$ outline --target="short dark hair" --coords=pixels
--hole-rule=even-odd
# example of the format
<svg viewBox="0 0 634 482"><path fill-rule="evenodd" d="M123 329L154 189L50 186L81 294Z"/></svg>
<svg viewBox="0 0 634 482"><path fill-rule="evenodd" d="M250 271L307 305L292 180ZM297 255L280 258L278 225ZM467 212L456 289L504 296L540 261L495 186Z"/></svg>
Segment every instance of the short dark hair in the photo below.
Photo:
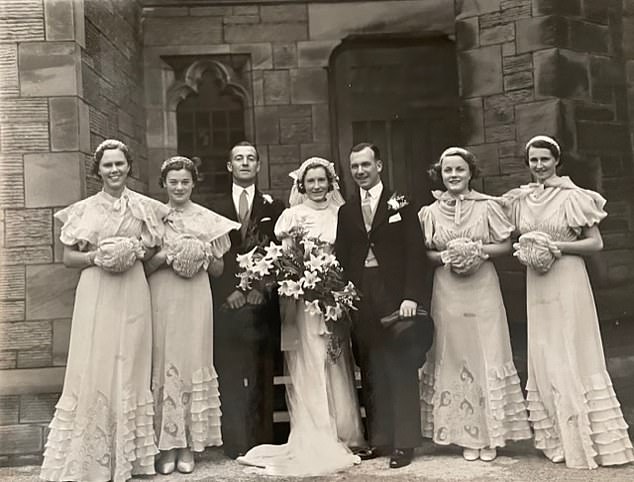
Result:
<svg viewBox="0 0 634 482"><path fill-rule="evenodd" d="M381 160L381 156L379 148L375 145L376 144L366 142L362 142L357 144L352 147L349 154L353 153L354 152L359 152L367 148L369 148L373 151L375 161L377 160Z"/></svg>
<svg viewBox="0 0 634 482"><path fill-rule="evenodd" d="M307 173L310 170L318 168L322 168L325 172L328 183L328 192L332 191L334 188L334 184L335 180L331 172L322 164L316 162L308 165L304 170L301 179L297 179L297 189L301 194L305 194L306 192L304 181Z"/></svg>
<svg viewBox="0 0 634 482"><path fill-rule="evenodd" d="M165 188L166 177L169 172L184 169L190 172L193 183L197 183L199 176L198 170L193 160L183 156L173 156L166 160L161 170L159 181L159 185L161 188Z"/></svg>
<svg viewBox="0 0 634 482"><path fill-rule="evenodd" d="M94 176L100 178L99 171L99 164L106 150L118 150L123 153L131 170L132 167L132 158L127 145L120 141L115 139L106 139L98 145L93 156L92 168L91 171Z"/></svg>
<svg viewBox="0 0 634 482"><path fill-rule="evenodd" d="M530 147L540 148L544 148L549 150L555 159L558 163L558 167L562 167L563 163L560 152L555 145L545 140L536 140L527 145L525 149L524 158L525 163L528 167L529 163L529 151ZM554 140L559 144L557 140L553 136L549 136Z"/></svg>
<svg viewBox="0 0 634 482"><path fill-rule="evenodd" d="M232 155L234 148L242 146L252 147L255 150L256 154L256 161L260 162L260 157L258 152L256 146L250 142L245 140L244 140L237 143L230 148L228 155L228 160L231 161Z"/></svg>
<svg viewBox="0 0 634 482"><path fill-rule="evenodd" d="M456 155L462 158L468 165L471 176L471 180L478 178L480 174L480 170L477 164L477 159L475 155L467 149L462 148L458 148L454 151L448 152L444 151L438 161L432 165L428 172L429 175L432 180L440 182L442 179L442 160L448 155Z"/></svg>

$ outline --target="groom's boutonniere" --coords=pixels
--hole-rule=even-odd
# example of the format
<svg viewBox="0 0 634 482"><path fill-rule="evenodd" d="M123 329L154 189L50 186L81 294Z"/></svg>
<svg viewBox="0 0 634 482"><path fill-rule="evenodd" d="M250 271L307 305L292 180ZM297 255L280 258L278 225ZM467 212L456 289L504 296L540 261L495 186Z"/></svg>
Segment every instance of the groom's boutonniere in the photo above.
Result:
<svg viewBox="0 0 634 482"><path fill-rule="evenodd" d="M409 202L404 195L393 193L387 202L389 210L394 211L398 211L409 204Z"/></svg>
<svg viewBox="0 0 634 482"><path fill-rule="evenodd" d="M262 194L263 199L266 204L272 204L273 202L273 198L268 194Z"/></svg>

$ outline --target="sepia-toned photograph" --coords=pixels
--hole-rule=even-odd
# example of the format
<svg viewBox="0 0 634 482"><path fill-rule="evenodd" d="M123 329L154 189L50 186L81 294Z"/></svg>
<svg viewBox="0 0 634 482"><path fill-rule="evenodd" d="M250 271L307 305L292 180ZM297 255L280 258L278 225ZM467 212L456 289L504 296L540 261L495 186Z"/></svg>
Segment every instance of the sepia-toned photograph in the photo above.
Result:
<svg viewBox="0 0 634 482"><path fill-rule="evenodd" d="M0 0L0 482L242 481L511 481L633 481L634 473L634 0Z"/></svg>

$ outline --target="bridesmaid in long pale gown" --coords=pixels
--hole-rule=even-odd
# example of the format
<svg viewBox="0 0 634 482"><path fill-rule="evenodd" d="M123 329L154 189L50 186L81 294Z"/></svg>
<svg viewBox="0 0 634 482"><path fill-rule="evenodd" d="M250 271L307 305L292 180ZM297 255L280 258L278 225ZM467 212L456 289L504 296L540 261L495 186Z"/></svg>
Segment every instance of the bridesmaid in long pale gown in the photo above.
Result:
<svg viewBox="0 0 634 482"><path fill-rule="evenodd" d="M57 481L123 481L135 474L153 474L156 449L152 424L153 408L150 386L152 337L150 292L140 259L161 243L163 232L162 218L168 211L162 204L128 189L125 184L132 164L128 149L121 141L106 140L96 148L94 172L103 181L103 190L58 212L55 217L63 222L60 239L64 246L64 265L82 270L76 292L68 357L63 390L51 423L40 478Z"/></svg>
<svg viewBox="0 0 634 482"><path fill-rule="evenodd" d="M513 221L521 235L516 254L527 267L528 372L527 392L528 407L535 436L535 445L553 462L565 462L569 468L595 468L601 465L617 465L633 462L634 454L623 416L606 367L594 298L582 256L601 251L603 244L598 225L607 215L603 208L607 201L595 192L578 187L567 177L558 177L556 170L561 161L561 149L555 140L546 136L536 136L526 144L526 162L536 182L507 192Z"/></svg>
<svg viewBox="0 0 634 482"><path fill-rule="evenodd" d="M153 331L153 365L152 386L155 408L155 428L161 453L156 470L165 475L176 470L188 474L194 470L193 452L203 452L205 447L222 445L220 422L221 415L217 376L213 363L213 321L212 296L208 272L215 276L221 274L223 267L222 257L230 248L229 231L240 228L240 224L217 214L191 201L190 197L198 176L196 165L187 157L177 156L165 161L161 168L160 185L167 190L169 214L165 218L165 233L162 248L146 264L152 298Z"/></svg>
<svg viewBox="0 0 634 482"><path fill-rule="evenodd" d="M240 463L257 467L256 472L271 475L302 476L323 475L339 471L360 463L359 457L353 454L349 447L360 447L364 445L360 416L353 375L349 339L344 338L343 348L335 363L328 359L328 333L323 317L306 312L303 300L285 300L286 312L282 322L282 343L290 382L287 386L287 400L291 430L287 443L282 445L262 445L254 447L244 456L237 459ZM336 235L337 212L342 201L339 191L335 187L336 177L333 164L321 158L310 158L293 174L297 180L291 195L291 207L283 212L275 226L276 238L288 243L288 234L292 227L302 226L307 229L309 237L319 237L324 241L333 243Z"/></svg>
<svg viewBox="0 0 634 482"><path fill-rule="evenodd" d="M531 438L525 403L512 355L506 314L496 270L489 258L507 253L511 248L509 237L514 229L496 198L481 194L470 188L470 183L478 172L475 156L465 149L453 147L445 150L430 172L444 183L446 192L434 191L435 203L422 208L419 215L425 236L428 257L437 266L434 273L431 312L435 327L434 342L422 370L421 396L422 434L440 445L455 444L463 448L464 459L490 461L496 458L496 447L505 447L505 442ZM470 247L471 261L465 262L464 256L451 257L461 244Z"/></svg>

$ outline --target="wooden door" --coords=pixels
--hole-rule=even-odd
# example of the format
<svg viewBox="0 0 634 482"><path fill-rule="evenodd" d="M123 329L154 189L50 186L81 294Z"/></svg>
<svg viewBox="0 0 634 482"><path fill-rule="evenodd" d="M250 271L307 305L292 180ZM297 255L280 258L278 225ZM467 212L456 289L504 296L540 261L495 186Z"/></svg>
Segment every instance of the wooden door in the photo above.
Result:
<svg viewBox="0 0 634 482"><path fill-rule="evenodd" d="M346 41L333 54L330 65L331 103L332 122L337 159L345 190L349 192L355 186L348 168L350 147L359 142L373 142L381 151L384 165L383 180L390 188L405 194L418 206L429 202L431 186L427 171L445 147L459 143L458 85L455 46L449 39L410 40L360 40Z"/></svg>

